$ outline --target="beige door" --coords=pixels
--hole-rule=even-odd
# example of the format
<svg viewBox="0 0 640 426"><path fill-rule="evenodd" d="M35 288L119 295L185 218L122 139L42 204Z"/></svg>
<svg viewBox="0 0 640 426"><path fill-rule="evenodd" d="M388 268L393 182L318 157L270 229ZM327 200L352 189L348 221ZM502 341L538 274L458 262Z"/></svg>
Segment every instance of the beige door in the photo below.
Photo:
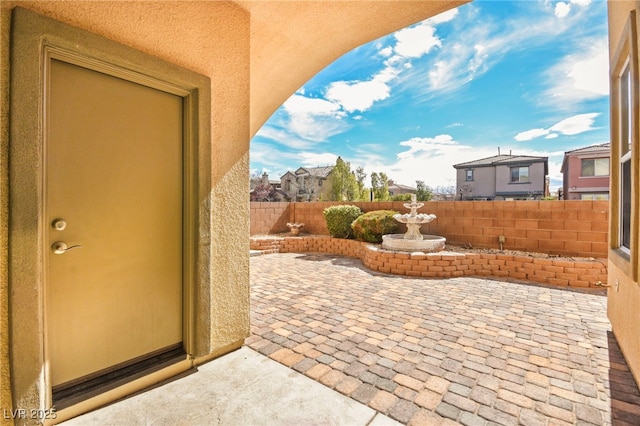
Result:
<svg viewBox="0 0 640 426"><path fill-rule="evenodd" d="M182 342L182 287L183 113L182 97L52 58L47 91L45 210L48 252L46 278L46 324L47 356L52 387L83 378Z"/></svg>

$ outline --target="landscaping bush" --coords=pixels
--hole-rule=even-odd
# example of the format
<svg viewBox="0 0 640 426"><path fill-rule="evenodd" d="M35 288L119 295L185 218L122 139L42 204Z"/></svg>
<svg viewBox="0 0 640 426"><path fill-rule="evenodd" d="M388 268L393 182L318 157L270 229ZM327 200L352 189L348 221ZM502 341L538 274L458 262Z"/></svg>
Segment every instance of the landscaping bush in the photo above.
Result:
<svg viewBox="0 0 640 426"><path fill-rule="evenodd" d="M398 194L391 197L391 201L411 201L411 193L406 193L402 194Z"/></svg>
<svg viewBox="0 0 640 426"><path fill-rule="evenodd" d="M392 216L399 213L391 210L376 210L364 214L355 219L351 225L356 239L363 241L375 243L382 243L382 235L394 233L398 227L398 223Z"/></svg>
<svg viewBox="0 0 640 426"><path fill-rule="evenodd" d="M351 227L352 222L363 213L359 207L351 205L339 205L329 207L323 210L323 213L330 236L343 239L353 238L353 230Z"/></svg>

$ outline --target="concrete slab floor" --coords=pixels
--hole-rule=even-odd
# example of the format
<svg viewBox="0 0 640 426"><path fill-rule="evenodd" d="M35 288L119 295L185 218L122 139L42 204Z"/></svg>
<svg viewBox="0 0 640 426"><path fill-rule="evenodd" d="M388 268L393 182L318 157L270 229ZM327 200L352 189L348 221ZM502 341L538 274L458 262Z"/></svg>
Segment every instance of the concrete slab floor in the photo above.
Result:
<svg viewBox="0 0 640 426"><path fill-rule="evenodd" d="M162 385L62 423L66 426L87 425L238 425L311 425L390 426L398 423L372 409L262 355L247 347L238 350L198 367L196 372L168 382Z"/></svg>

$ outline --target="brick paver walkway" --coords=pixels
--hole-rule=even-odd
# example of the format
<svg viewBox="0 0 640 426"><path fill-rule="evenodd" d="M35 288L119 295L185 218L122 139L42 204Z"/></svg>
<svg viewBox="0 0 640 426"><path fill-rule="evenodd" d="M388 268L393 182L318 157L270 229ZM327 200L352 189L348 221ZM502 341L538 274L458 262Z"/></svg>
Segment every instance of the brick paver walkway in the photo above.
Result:
<svg viewBox="0 0 640 426"><path fill-rule="evenodd" d="M432 425L444 423L526 425L593 424L640 425L640 393L613 337L606 313L606 298L602 291L588 293L540 286L477 278L460 278L437 280L418 279L373 273L363 268L359 260L320 254L270 254L251 258L252 335L246 342L253 349L405 424Z"/></svg>

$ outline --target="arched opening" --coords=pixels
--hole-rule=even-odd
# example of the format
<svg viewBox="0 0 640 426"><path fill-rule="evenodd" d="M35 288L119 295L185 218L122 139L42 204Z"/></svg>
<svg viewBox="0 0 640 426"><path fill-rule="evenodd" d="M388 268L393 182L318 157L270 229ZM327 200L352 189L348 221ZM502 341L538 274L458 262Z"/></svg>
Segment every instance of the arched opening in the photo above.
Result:
<svg viewBox="0 0 640 426"><path fill-rule="evenodd" d="M607 30L607 11L604 3L553 4L476 2L464 5L355 48L310 79L283 103L251 140L251 168L258 181L268 172L268 180L292 201L302 201L297 192L309 193L305 176L321 173L320 167L334 166L338 156L351 164L352 171L361 166L367 175L366 184L373 172L383 172L393 184L415 188L421 180L443 199L452 198L468 200L540 199L550 195L557 197L570 171L562 169L565 152L609 142ZM589 158L583 153L585 167L577 166L582 177L575 193L578 198L601 196L609 182L603 178L606 162L594 153ZM589 172L589 161L598 163L598 171ZM296 172L303 167L307 174ZM317 183L314 195L318 199Z"/></svg>

